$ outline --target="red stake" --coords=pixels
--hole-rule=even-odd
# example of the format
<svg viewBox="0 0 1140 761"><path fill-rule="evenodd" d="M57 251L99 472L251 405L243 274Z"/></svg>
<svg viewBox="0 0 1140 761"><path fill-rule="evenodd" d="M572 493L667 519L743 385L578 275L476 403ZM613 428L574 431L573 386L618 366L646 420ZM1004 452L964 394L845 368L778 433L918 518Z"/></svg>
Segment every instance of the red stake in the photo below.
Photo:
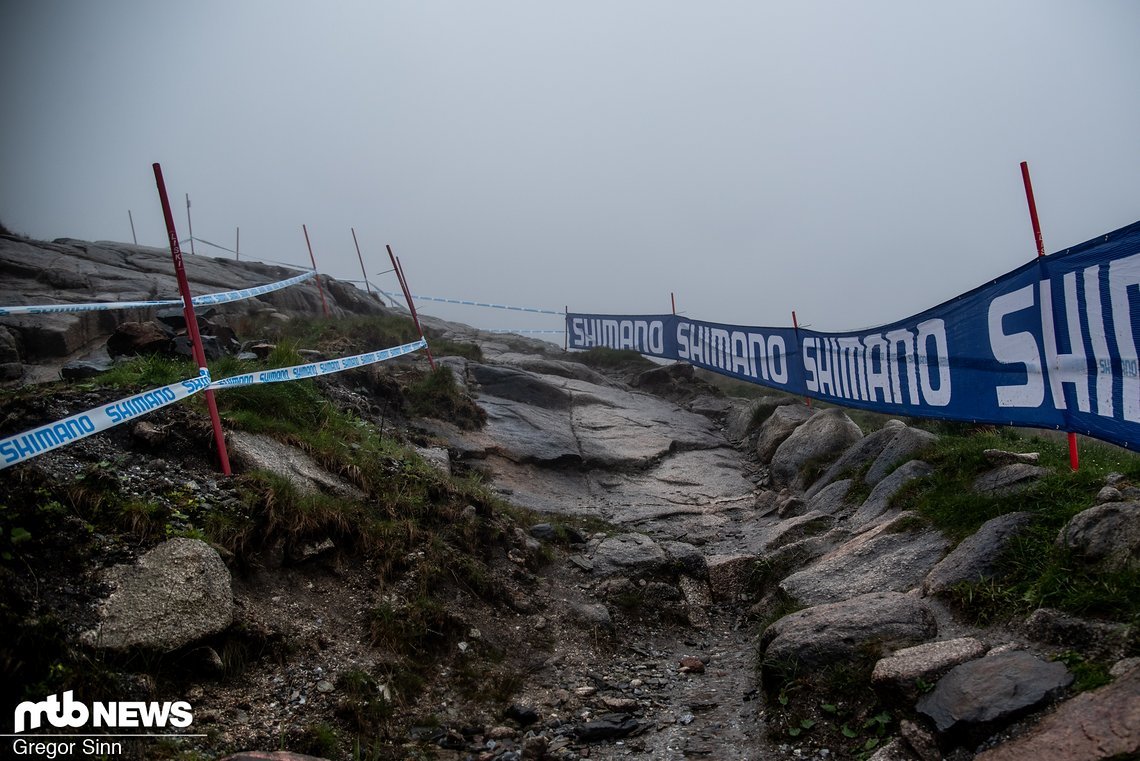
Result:
<svg viewBox="0 0 1140 761"><path fill-rule="evenodd" d="M329 310L322 285L321 285L318 272L315 278L322 304L324 315L327 319L330 315ZM315 259L307 231L307 227L303 224L302 226L314 272L317 270Z"/></svg>
<svg viewBox="0 0 1140 761"><path fill-rule="evenodd" d="M207 365L184 265L160 164L154 163L153 168L168 234L174 266L184 307L184 315L195 358L200 369L205 370ZM216 446L223 474L232 475L223 431L213 392L205 389L204 393L212 423Z"/></svg>
<svg viewBox="0 0 1140 761"><path fill-rule="evenodd" d="M1045 256L1045 251L1039 219L1037 211L1027 161L1022 161L1020 165L1035 241L1039 258ZM1068 434L1068 444L1071 469L1076 472L1079 468L1079 454L1076 434L1070 430Z"/></svg>
<svg viewBox="0 0 1140 761"><path fill-rule="evenodd" d="M354 228L350 228L351 230L362 271L362 275L367 292L370 296L371 294L370 286L357 239Z"/></svg>
<svg viewBox="0 0 1140 761"><path fill-rule="evenodd" d="M408 305L410 313L422 340L425 339L424 332L420 323L399 259L395 256L391 246L387 244L386 248L397 276ZM432 370L437 369L429 346L424 348Z"/></svg>

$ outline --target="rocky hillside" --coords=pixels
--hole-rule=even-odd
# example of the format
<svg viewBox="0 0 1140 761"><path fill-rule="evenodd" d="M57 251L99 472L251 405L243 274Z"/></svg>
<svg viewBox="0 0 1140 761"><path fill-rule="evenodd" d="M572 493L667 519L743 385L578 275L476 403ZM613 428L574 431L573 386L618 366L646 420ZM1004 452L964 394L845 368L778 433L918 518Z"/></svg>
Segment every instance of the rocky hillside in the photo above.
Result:
<svg viewBox="0 0 1140 761"><path fill-rule="evenodd" d="M819 408L613 351L568 355L543 343L492 335L428 318L429 338L442 369L432 373L420 354L320 379L218 393L236 476L218 475L201 400L181 403L0 473L0 659L6 716L18 702L73 690L83 701L187 701L193 708L193 738L125 742L114 757L201 759L221 758L660 759L1064 759L1123 758L1140 751L1140 461L1115 449L1087 445L1081 472L1070 474L1056 444L1011 433L895 420ZM0 398L0 437L186 376L175 315L142 312L0 318L0 361L9 386ZM336 316L325 321L312 283L221 309L203 322L218 337L214 376L385 347L411 338L409 321L348 285L323 279ZM162 298L175 293L167 253L113 244L0 238L0 299L4 304ZM248 287L294 274L280 268L187 256L194 293Z"/></svg>

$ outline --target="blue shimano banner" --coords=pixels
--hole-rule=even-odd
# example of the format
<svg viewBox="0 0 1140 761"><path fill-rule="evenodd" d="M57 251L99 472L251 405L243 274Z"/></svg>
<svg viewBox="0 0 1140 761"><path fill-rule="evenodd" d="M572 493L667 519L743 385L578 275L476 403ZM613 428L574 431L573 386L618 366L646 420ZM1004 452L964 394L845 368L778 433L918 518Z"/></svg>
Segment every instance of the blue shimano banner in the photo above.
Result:
<svg viewBox="0 0 1140 761"><path fill-rule="evenodd" d="M1071 430L1131 448L1140 448L1140 376L1137 341L1140 336L1140 226L1139 222L1067 250L1037 259L989 283L913 317L877 328L845 333L718 324L669 315L567 314L568 348L577 349L605 346L681 361L739 379L848 406L899 415Z"/></svg>

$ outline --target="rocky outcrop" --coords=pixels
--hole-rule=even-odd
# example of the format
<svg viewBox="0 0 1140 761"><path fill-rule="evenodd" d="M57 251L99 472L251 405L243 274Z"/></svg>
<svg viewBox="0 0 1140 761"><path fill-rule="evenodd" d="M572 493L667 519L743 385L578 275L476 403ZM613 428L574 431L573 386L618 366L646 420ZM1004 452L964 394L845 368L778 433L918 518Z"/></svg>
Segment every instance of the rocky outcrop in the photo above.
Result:
<svg viewBox="0 0 1140 761"><path fill-rule="evenodd" d="M100 649L119 651L138 649L159 652L170 652L229 628L233 618L234 605L230 574L216 551L204 542L195 539L179 538L166 541L140 557L135 565L116 566L106 573L105 579L113 591L99 606L99 625L81 636L82 642Z"/></svg>
<svg viewBox="0 0 1140 761"><path fill-rule="evenodd" d="M783 592L801 604L814 605L844 600L868 593L879 591L905 592L921 585L923 578L942 557L950 543L940 533L933 531L913 532L892 530L893 523L856 537L808 567L785 578L779 585Z"/></svg>
<svg viewBox="0 0 1140 761"><path fill-rule="evenodd" d="M783 617L765 629L760 638L763 667L768 670L785 671L799 669L814 669L863 656L868 648L898 648L925 642L938 634L934 613L922 599L894 592L874 592L838 602L815 606Z"/></svg>
<svg viewBox="0 0 1140 761"><path fill-rule="evenodd" d="M70 304L96 302L176 299L180 297L169 250L111 242L92 242L64 239L44 243L0 235L0 293L5 293L7 304ZM18 358L8 362L30 363L65 357L90 348L94 342L104 340L120 323L131 321L144 323L156 316L155 308L0 317L0 327L13 336ZM253 287L297 276L301 269L193 255L183 251L187 277L194 295ZM323 306L314 282L307 282L289 288L217 307L218 314L237 316L264 313L319 315ZM327 302L334 317L356 314L382 314L388 312L377 299L348 284L322 277Z"/></svg>

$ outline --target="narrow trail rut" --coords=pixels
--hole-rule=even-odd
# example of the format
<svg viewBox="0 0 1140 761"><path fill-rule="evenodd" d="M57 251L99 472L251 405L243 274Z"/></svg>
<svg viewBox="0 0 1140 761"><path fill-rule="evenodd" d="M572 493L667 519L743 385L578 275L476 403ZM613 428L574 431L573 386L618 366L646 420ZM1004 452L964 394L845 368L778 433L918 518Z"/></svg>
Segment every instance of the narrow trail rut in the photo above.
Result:
<svg viewBox="0 0 1140 761"><path fill-rule="evenodd" d="M756 662L756 625L741 604L713 603L704 580L686 590L691 623L662 622L649 611L631 612L610 603L616 625L609 647L565 648L552 659L556 674L538 678L548 704L558 705L561 689L568 721L618 721L617 714L631 710L640 727L630 737L617 735L590 744L581 757L595 759L647 758L667 761L704 758L728 761L764 761L791 757L789 748L776 748L766 735ZM698 541L704 557L737 552L756 543L759 526L752 513L756 493L711 495L700 472L666 482L669 503L655 508L648 519L643 505L604 486L611 476L610 472L588 474L589 494L605 506L605 518L658 541ZM575 587L583 604L595 603L605 579L591 578L569 562L559 583ZM749 468L742 455L724 439L717 449L721 468L734 461L742 478Z"/></svg>

